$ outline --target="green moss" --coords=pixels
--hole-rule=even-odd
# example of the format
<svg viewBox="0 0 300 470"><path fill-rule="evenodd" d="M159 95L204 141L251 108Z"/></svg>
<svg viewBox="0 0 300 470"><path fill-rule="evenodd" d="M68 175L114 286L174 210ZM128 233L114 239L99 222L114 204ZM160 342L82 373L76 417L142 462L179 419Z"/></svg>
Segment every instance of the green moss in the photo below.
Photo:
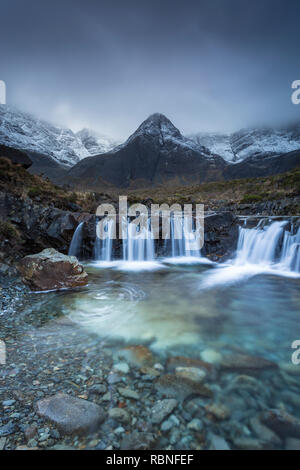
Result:
<svg viewBox="0 0 300 470"><path fill-rule="evenodd" d="M7 221L0 220L0 237L2 238L15 239L19 239L20 237L20 235L17 229L11 222Z"/></svg>
<svg viewBox="0 0 300 470"><path fill-rule="evenodd" d="M245 194L240 202L240 203L245 204L243 203L248 203L259 202L263 200L263 196L258 194Z"/></svg>
<svg viewBox="0 0 300 470"><path fill-rule="evenodd" d="M42 192L40 189L41 188L36 187L32 187L30 188L29 188L28 192L28 196L31 198L38 196L40 196Z"/></svg>

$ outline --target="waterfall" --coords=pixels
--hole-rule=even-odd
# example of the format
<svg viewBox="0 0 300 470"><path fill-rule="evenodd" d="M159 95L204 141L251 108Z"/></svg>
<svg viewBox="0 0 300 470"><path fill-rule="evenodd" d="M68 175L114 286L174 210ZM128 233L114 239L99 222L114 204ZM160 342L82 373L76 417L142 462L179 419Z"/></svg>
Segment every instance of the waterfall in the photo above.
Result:
<svg viewBox="0 0 300 470"><path fill-rule="evenodd" d="M286 230L287 221L276 221L267 226L262 227L262 221L254 228L250 229L248 228L240 227L236 259L234 265L242 265L248 263L262 265L270 265L275 263L280 267L284 269L296 272L300 272L300 227L294 235L292 228L291 231Z"/></svg>
<svg viewBox="0 0 300 470"><path fill-rule="evenodd" d="M123 260L130 261L150 261L154 260L155 256L154 240L152 239L150 227L151 223L150 217L147 222L147 226L138 229L134 222L130 222L126 224L127 238L123 238Z"/></svg>
<svg viewBox="0 0 300 470"><path fill-rule="evenodd" d="M112 237L114 226L114 222L112 219L108 219L105 226L104 231L106 233L106 237L103 239L99 237L96 232L96 236L94 248L94 259L97 261L111 261L112 257L112 251L113 235ZM97 224L99 221L97 219Z"/></svg>
<svg viewBox="0 0 300 470"><path fill-rule="evenodd" d="M73 235L69 249L68 254L70 256L74 256L79 257L81 252L83 235L83 230L84 222L81 222L77 227Z"/></svg>
<svg viewBox="0 0 300 470"><path fill-rule="evenodd" d="M172 257L188 257L192 256L196 257L200 257L200 249L191 249L191 245L197 240L193 225L190 228L188 222L184 218L182 214L172 214L170 218L170 240L165 240L165 244L166 250L170 253Z"/></svg>

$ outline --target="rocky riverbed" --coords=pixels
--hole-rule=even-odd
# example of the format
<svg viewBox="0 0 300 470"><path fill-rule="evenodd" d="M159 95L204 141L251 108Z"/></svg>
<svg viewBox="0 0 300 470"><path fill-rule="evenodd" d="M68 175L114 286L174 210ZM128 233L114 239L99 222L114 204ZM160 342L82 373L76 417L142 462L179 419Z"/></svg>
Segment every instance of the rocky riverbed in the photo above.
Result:
<svg viewBox="0 0 300 470"><path fill-rule="evenodd" d="M286 361L280 362L249 354L245 349L231 347L223 356L218 348L209 347L194 355L175 354L175 349L159 354L151 345L151 341L129 343L113 337L99 338L98 334L83 329L50 303L48 308L40 308L38 316L30 307L37 296L50 294L33 294L15 278L2 277L0 327L0 339L6 342L7 363L0 366L0 449L243 449L300 448L300 368ZM68 418L70 408L77 417L75 421Z"/></svg>

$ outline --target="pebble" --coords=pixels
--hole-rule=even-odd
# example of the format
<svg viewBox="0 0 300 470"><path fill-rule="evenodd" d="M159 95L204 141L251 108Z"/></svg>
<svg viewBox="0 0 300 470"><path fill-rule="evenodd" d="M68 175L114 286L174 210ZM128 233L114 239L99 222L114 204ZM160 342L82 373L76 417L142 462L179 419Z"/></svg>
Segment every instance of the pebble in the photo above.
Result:
<svg viewBox="0 0 300 470"><path fill-rule="evenodd" d="M151 419L152 423L157 424L161 423L176 407L178 402L174 399L166 399L162 400L159 400L152 408L150 413L151 415Z"/></svg>
<svg viewBox="0 0 300 470"><path fill-rule="evenodd" d="M212 349L206 349L200 353L200 356L203 361L213 364L217 364L221 362L222 357L220 353Z"/></svg>
<svg viewBox="0 0 300 470"><path fill-rule="evenodd" d="M128 424L130 421L130 416L127 410L120 408L111 408L108 413L109 413L109 417L124 424Z"/></svg>
<svg viewBox="0 0 300 470"><path fill-rule="evenodd" d="M195 418L189 422L187 426L188 428L194 431L198 431L199 432L203 430L203 423L200 419L196 418Z"/></svg>
<svg viewBox="0 0 300 470"><path fill-rule="evenodd" d="M124 374L128 374L129 370L129 365L125 362L119 362L121 363L114 364L113 369L118 372L120 372Z"/></svg>
<svg viewBox="0 0 300 470"><path fill-rule="evenodd" d="M123 397L135 400L139 400L139 394L133 390L132 390L128 388L119 387L118 390L118 391Z"/></svg>

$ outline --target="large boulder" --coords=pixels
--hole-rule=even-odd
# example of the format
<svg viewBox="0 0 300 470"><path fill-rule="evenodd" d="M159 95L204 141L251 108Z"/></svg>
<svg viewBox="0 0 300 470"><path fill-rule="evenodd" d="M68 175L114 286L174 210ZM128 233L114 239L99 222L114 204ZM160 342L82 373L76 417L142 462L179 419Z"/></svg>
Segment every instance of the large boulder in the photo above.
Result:
<svg viewBox="0 0 300 470"><path fill-rule="evenodd" d="M41 253L24 257L19 264L18 268L22 276L23 282L35 291L57 290L67 288L72 288L86 285L88 281L88 276L83 267L78 261L76 257L64 255L52 248L43 250Z"/></svg>

